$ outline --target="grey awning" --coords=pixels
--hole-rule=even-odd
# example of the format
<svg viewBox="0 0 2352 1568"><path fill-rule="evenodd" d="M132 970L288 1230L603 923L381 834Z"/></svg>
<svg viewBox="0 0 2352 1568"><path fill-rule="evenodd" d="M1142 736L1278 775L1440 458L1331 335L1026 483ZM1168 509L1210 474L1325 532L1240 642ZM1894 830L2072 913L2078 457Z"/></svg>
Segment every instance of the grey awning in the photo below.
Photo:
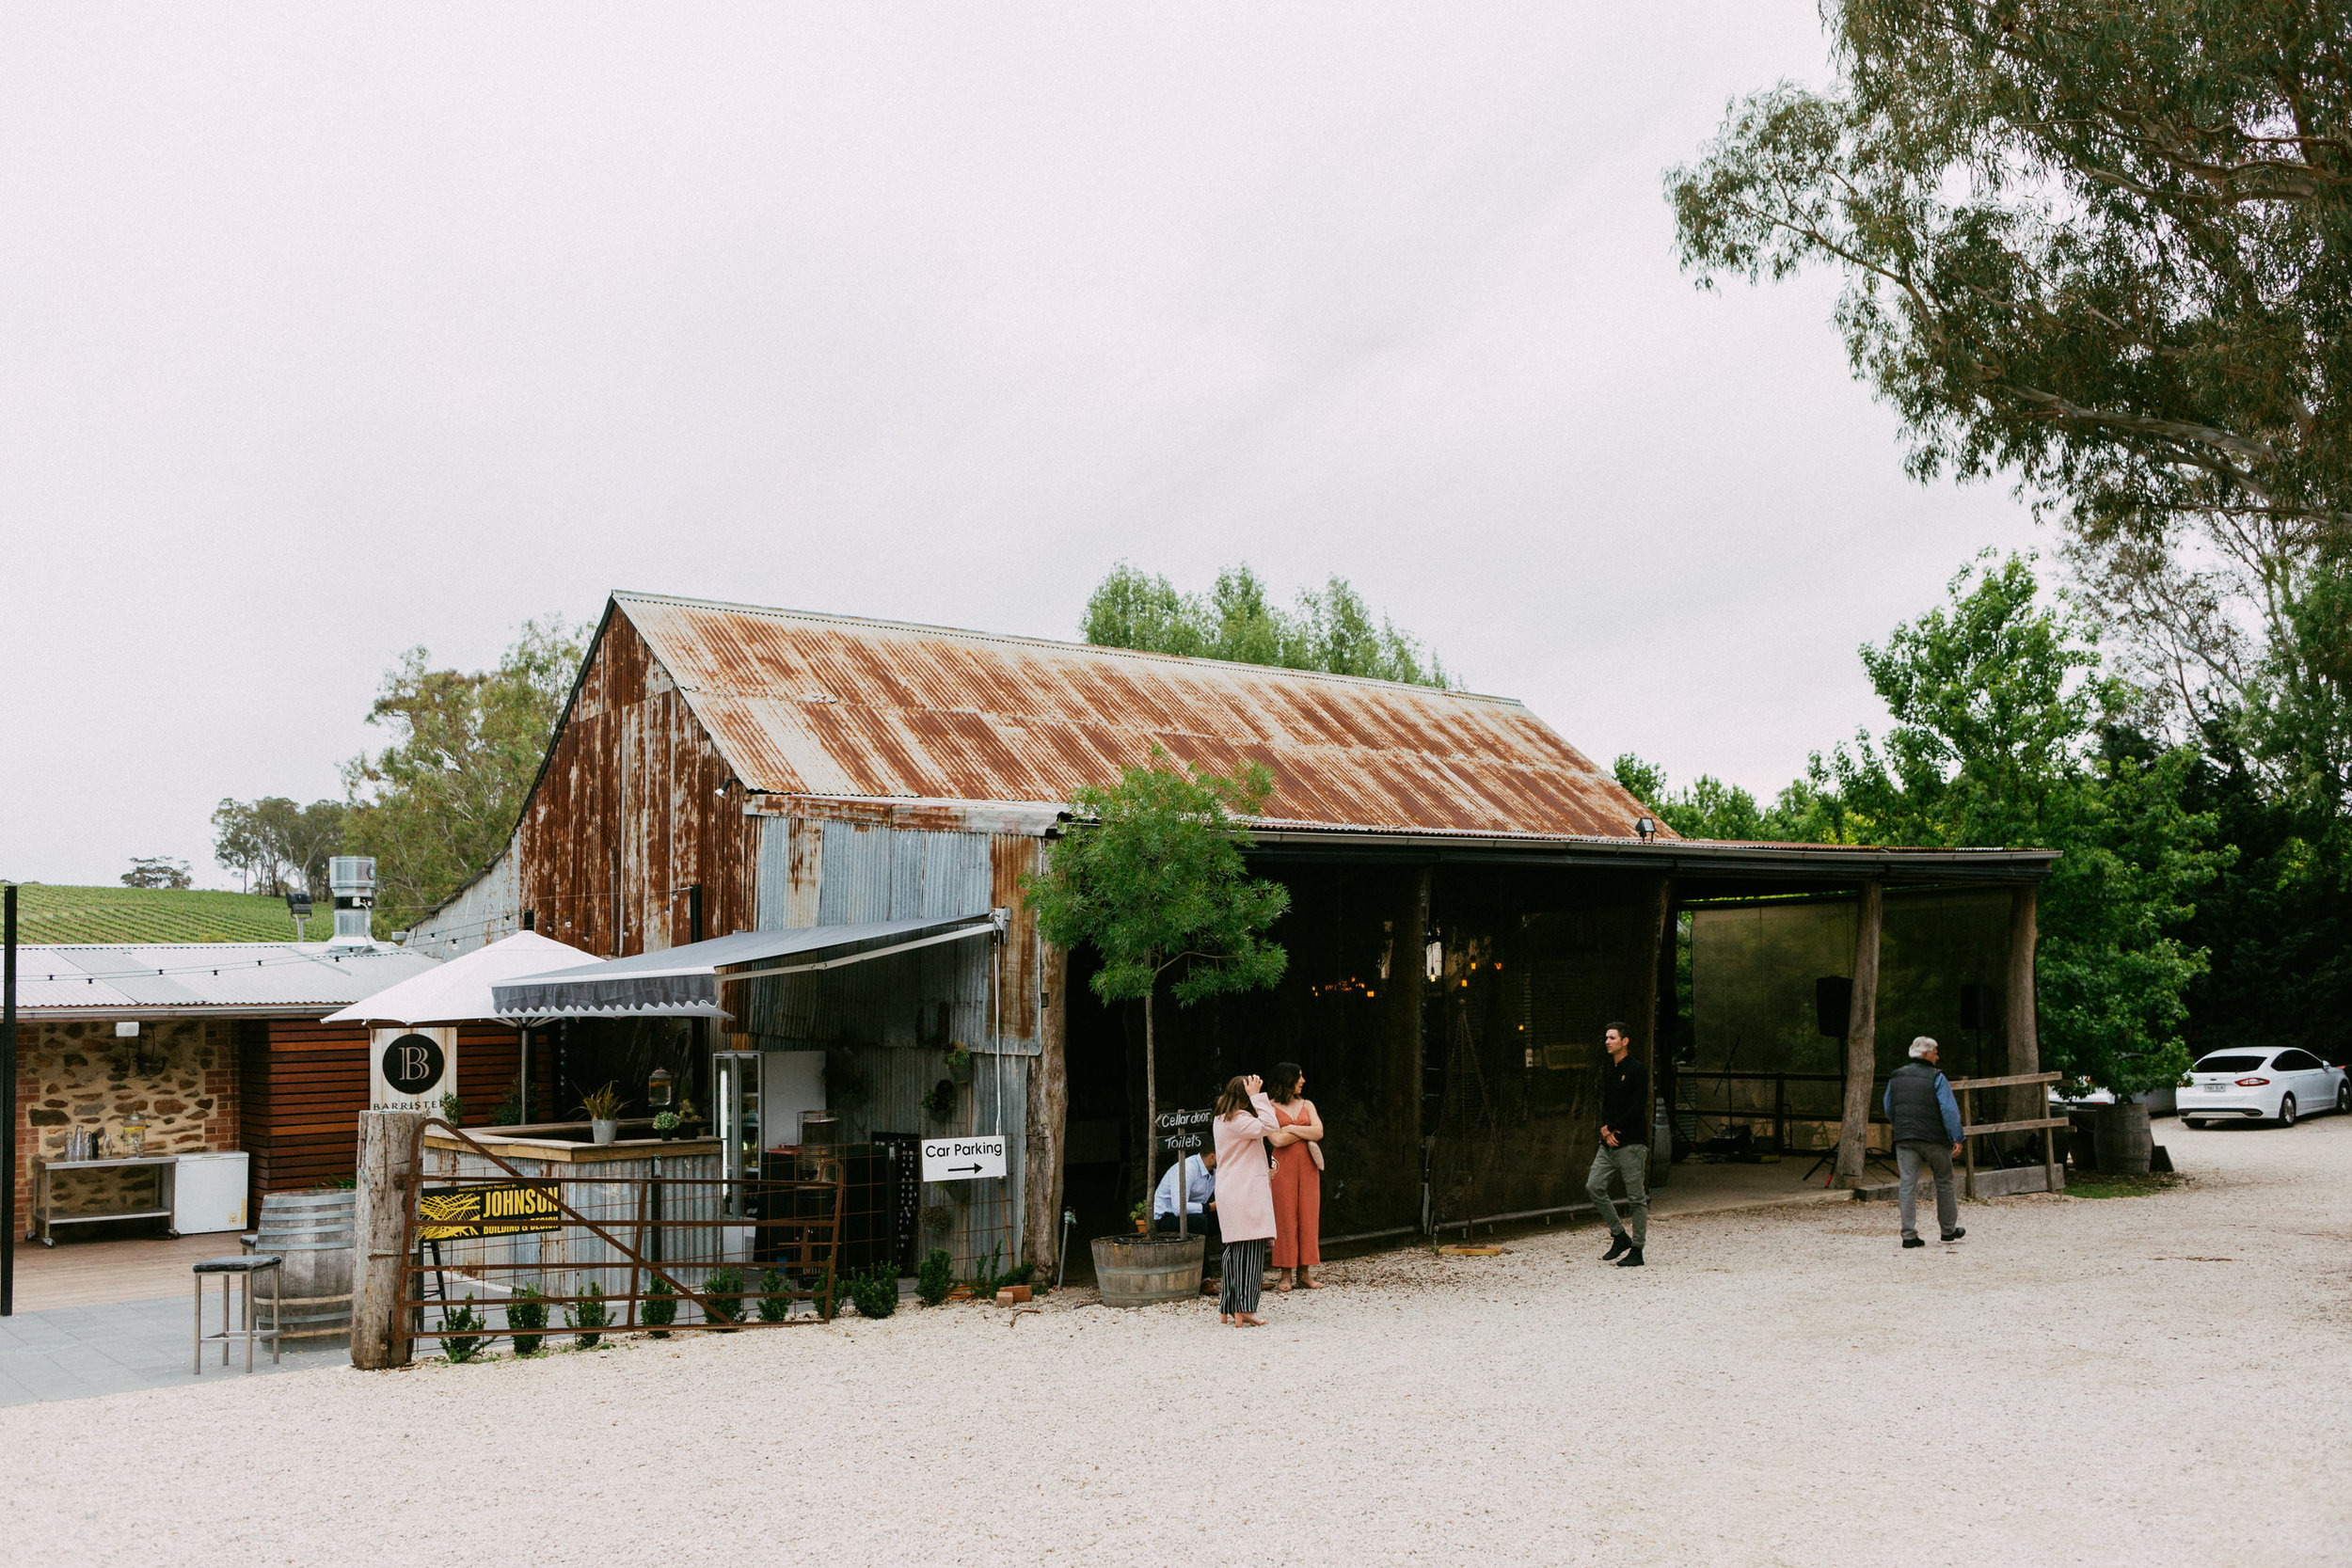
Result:
<svg viewBox="0 0 2352 1568"><path fill-rule="evenodd" d="M498 1016L504 1018L628 1017L723 1017L719 995L723 981L831 969L938 943L991 935L997 927L996 915L985 912L953 919L919 919L739 933L676 947L518 978L492 988Z"/></svg>

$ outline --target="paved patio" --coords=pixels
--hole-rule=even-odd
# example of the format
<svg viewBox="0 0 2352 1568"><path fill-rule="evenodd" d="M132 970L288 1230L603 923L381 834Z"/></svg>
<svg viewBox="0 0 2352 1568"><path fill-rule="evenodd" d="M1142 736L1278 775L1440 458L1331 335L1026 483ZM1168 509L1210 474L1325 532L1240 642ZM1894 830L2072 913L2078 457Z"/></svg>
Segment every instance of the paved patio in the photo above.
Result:
<svg viewBox="0 0 2352 1568"><path fill-rule="evenodd" d="M200 1379L192 1370L192 1294L185 1287L176 1295L138 1301L113 1301L18 1313L0 1322L0 1406L72 1399L219 1380L219 1347L208 1347L206 1370ZM339 1338L290 1342L278 1368L271 1367L265 1343L255 1347L255 1374L349 1363L346 1340ZM218 1286L212 1284L207 1295L207 1327L218 1327ZM243 1345L232 1345L228 1377L244 1377Z"/></svg>

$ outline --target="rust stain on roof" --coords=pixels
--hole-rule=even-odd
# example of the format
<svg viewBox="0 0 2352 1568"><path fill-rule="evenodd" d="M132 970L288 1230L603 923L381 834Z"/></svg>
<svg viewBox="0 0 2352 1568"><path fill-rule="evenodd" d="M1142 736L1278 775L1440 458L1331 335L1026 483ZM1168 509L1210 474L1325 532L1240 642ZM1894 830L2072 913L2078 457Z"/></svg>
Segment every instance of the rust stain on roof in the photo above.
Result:
<svg viewBox="0 0 2352 1568"><path fill-rule="evenodd" d="M1064 802L1081 786L1107 783L1159 746L1178 759L1225 773L1254 760L1276 778L1268 817L1341 826L1622 836L1645 808L1519 702L1385 682L1023 638L619 593L614 607L641 635L746 787L779 794Z"/></svg>

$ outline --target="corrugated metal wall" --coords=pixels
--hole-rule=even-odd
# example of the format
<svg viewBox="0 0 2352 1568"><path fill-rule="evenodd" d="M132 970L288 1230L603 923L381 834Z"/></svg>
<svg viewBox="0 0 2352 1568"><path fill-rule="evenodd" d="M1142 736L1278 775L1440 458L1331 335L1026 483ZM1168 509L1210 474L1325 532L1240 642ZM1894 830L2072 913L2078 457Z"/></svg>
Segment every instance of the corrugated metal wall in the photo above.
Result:
<svg viewBox="0 0 2352 1568"><path fill-rule="evenodd" d="M427 918L412 927L405 946L439 960L458 957L519 930L516 858L511 841L488 870Z"/></svg>
<svg viewBox="0 0 2352 1568"><path fill-rule="evenodd" d="M758 1049L828 1052L828 1096L852 1142L884 1132L928 1136L1000 1132L1008 1135L1008 1175L1002 1180L927 1185L922 1201L954 1216L949 1238L926 1237L921 1245L948 1244L961 1271L1000 1243L1008 1262L1019 1256L1029 1065L1039 1050L1033 926L1015 905L1014 927L1002 945L982 940L945 944L828 972L755 981L735 1026L752 1034ZM1036 842L1024 836L901 829L859 822L778 816L764 818L756 861L757 928L781 929L914 918L950 918L1005 906L1006 866L1028 867ZM958 1043L978 1057L970 1085L959 1087L953 1115L935 1119L921 1101L946 1075L945 1053Z"/></svg>

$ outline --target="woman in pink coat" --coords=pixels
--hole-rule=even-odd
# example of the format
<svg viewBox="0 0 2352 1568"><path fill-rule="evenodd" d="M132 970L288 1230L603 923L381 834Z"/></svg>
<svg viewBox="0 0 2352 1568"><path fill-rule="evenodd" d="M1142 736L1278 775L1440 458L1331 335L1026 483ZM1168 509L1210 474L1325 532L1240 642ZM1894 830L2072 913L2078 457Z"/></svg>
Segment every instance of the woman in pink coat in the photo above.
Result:
<svg viewBox="0 0 2352 1568"><path fill-rule="evenodd" d="M1238 1326L1260 1326L1264 1321L1256 1315L1261 1287L1277 1225L1264 1141L1279 1130L1274 1109L1257 1074L1232 1078L1216 1102L1214 1127L1216 1155L1216 1202L1220 1233L1224 1243L1221 1295L1221 1321Z"/></svg>

